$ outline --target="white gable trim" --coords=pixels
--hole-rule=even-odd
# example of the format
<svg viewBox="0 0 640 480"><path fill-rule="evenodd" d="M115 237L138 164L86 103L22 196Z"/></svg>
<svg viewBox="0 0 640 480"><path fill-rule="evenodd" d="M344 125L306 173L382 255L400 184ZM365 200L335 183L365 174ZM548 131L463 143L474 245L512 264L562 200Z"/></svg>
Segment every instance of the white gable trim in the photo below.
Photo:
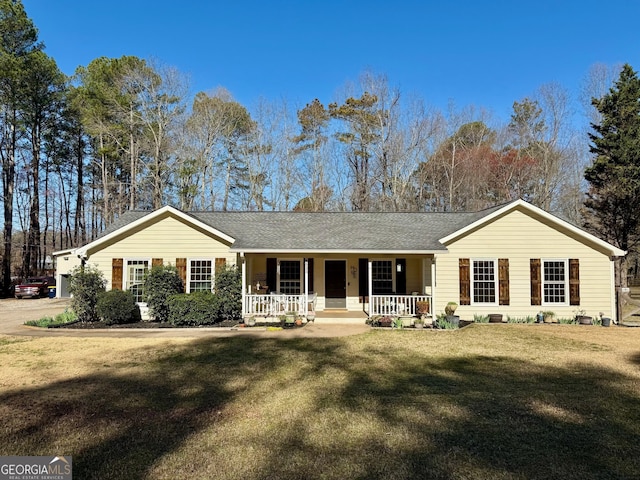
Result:
<svg viewBox="0 0 640 480"><path fill-rule="evenodd" d="M627 255L627 252L618 248L607 242L555 216L542 209L520 199L518 199L468 225L438 240L445 245L472 230L478 228L494 219L520 207L543 217L558 226L566 229L574 234L600 246L605 250L609 251L611 256L619 257Z"/></svg>
<svg viewBox="0 0 640 480"><path fill-rule="evenodd" d="M170 215L174 215L187 223L204 230L232 244L236 239L218 230L171 206L165 206L146 215L137 220L126 225L105 236L98 239L77 249L76 252L79 256L86 256L87 252L103 244L124 233L152 220L161 218Z"/></svg>

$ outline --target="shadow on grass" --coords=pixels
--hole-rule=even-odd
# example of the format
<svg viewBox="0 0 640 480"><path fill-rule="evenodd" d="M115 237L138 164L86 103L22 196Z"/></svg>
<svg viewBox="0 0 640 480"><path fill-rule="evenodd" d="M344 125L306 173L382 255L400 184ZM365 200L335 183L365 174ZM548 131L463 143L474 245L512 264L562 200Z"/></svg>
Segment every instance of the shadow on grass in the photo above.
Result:
<svg viewBox="0 0 640 480"><path fill-rule="evenodd" d="M124 374L127 365L104 366L99 373L0 396L5 434L0 441L2 454L27 455L73 454L76 478L151 478L153 467L168 455L184 448L192 436L231 419L224 410L277 371L287 373L272 380L274 393L303 385L314 399L309 410L277 406L282 412L280 420L243 438L245 444L255 444L254 469L242 475L247 479L342 478L425 478L622 479L640 477L640 412L637 382L614 371L580 364L565 368L545 366L531 361L484 355L432 355L404 349L401 335L382 348L379 343L368 343L369 335L359 339L283 340L240 338L201 340L178 346ZM208 478L200 466L193 464L183 477ZM217 447L201 445L197 458L214 457ZM186 458L178 469L196 462ZM239 458L245 455L239 446L235 451ZM324 428L328 432L319 437L316 430ZM80 446L74 451L67 451L68 445Z"/></svg>

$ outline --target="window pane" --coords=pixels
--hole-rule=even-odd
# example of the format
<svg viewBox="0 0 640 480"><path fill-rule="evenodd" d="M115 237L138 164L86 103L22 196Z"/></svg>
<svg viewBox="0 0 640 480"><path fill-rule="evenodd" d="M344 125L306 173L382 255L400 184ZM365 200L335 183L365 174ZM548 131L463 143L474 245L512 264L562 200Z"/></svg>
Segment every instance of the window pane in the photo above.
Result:
<svg viewBox="0 0 640 480"><path fill-rule="evenodd" d="M190 264L189 292L205 291L212 291L212 260L192 260Z"/></svg>
<svg viewBox="0 0 640 480"><path fill-rule="evenodd" d="M566 276L566 265L565 261L544 261L543 284L544 303L565 303L566 299L566 286L565 282Z"/></svg>
<svg viewBox="0 0 640 480"><path fill-rule="evenodd" d="M140 303L143 302L143 288L144 276L148 268L148 260L128 260L127 263L126 288L132 292L136 302Z"/></svg>
<svg viewBox="0 0 640 480"><path fill-rule="evenodd" d="M299 295L301 292L301 262L297 260L293 261L289 260L280 260L280 284L279 288L281 293L292 295Z"/></svg>
<svg viewBox="0 0 640 480"><path fill-rule="evenodd" d="M473 303L495 303L496 299L495 284L495 262L491 260L484 261L473 261Z"/></svg>
<svg viewBox="0 0 640 480"><path fill-rule="evenodd" d="M372 290L374 295L387 294L393 293L393 277L392 260L380 260L378 261L372 261Z"/></svg>

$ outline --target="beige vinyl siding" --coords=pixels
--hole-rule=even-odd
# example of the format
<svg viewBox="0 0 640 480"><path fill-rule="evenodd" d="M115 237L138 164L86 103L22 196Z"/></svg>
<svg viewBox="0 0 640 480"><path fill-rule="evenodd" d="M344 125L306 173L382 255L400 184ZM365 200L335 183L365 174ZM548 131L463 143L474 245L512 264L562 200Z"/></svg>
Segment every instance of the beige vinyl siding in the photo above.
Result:
<svg viewBox="0 0 640 480"><path fill-rule="evenodd" d="M436 311L443 311L447 301L459 302L459 286L458 263L460 258L497 260L501 258L509 258L510 306L488 306L480 305L460 306L457 312L464 318L473 318L473 314L501 313L513 316L535 315L539 310L551 310L561 317L572 317L578 308L585 309L588 315L596 316L601 310L608 316L612 315L613 309L611 294L611 265L608 255L574 237L568 232L560 231L546 223L543 218L533 218L521 211L515 210L479 229L454 240L447 247L450 253L437 256L436 265L438 279ZM580 306L569 306L569 290L567 290L567 306L552 305L532 306L530 295L530 261L533 257L543 260L578 258L580 263Z"/></svg>
<svg viewBox="0 0 640 480"><path fill-rule="evenodd" d="M55 257L56 263L56 275L65 275L70 273L73 269L77 267L82 263L75 252L71 252L66 254L57 256Z"/></svg>
<svg viewBox="0 0 640 480"><path fill-rule="evenodd" d="M112 285L111 272L112 258L133 259L148 259L150 265L153 258L162 258L165 265L176 265L176 258L209 258L213 260L217 258L225 258L228 265L236 264L236 255L229 252L229 247L226 243L184 223L173 217L167 217L136 230L127 232L126 236L118 238L106 246L95 252L89 252L88 264L97 265L105 274L108 288Z"/></svg>

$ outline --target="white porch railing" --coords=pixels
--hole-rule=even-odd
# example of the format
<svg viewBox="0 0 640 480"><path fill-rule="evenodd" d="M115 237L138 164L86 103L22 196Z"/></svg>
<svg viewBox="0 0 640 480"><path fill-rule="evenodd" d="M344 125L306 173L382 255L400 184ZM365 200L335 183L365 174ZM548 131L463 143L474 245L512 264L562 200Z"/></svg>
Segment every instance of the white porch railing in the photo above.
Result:
<svg viewBox="0 0 640 480"><path fill-rule="evenodd" d="M293 311L296 315L307 316L315 314L316 294L291 295L271 293L273 294L248 294L244 296L243 315L249 316L252 315L270 317L284 315Z"/></svg>
<svg viewBox="0 0 640 480"><path fill-rule="evenodd" d="M431 295L372 295L370 298L370 316L379 315L402 316L414 316L419 315L417 305L418 302L429 302L428 316L432 316L432 309L433 307Z"/></svg>

